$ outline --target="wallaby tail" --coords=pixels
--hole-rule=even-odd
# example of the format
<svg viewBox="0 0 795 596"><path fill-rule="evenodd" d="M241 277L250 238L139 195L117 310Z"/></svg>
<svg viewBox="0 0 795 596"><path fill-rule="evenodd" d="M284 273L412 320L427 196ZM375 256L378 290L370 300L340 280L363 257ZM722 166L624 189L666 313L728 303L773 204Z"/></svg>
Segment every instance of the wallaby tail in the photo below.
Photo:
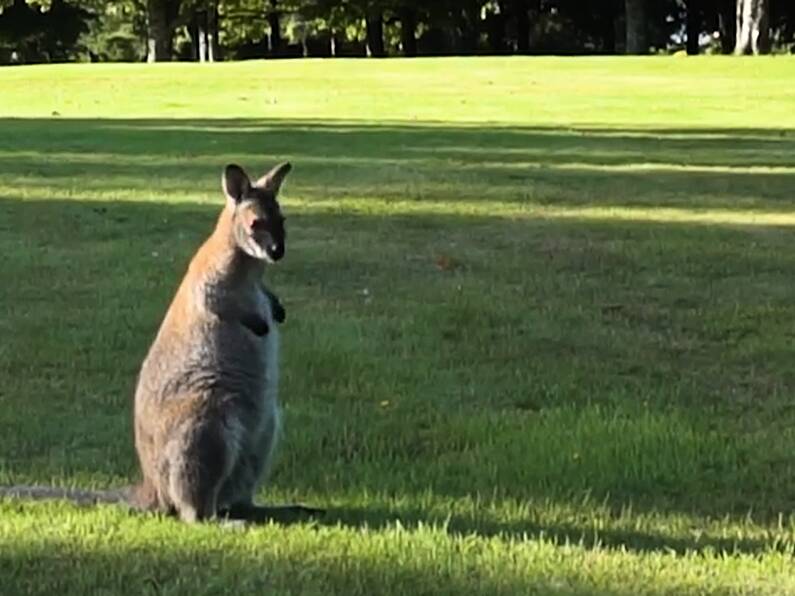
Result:
<svg viewBox="0 0 795 596"><path fill-rule="evenodd" d="M89 490L51 487L47 486L13 485L15 486L0 486L0 499L45 500L65 500L82 506L94 505L102 503L107 504L126 504L137 509L148 509L141 487L136 486L113 490Z"/></svg>

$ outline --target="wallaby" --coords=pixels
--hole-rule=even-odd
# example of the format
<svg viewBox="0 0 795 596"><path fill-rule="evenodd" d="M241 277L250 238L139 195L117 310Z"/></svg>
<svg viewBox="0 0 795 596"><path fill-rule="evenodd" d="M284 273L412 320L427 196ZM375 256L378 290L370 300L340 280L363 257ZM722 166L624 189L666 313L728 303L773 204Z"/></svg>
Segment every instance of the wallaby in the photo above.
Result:
<svg viewBox="0 0 795 596"><path fill-rule="evenodd" d="M292 165L283 162L254 183L238 165L227 165L221 182L227 199L214 231L194 256L140 370L134 401L134 426L135 444L143 479L139 485L125 491L62 491L40 487L4 487L0 495L40 498L66 498L81 502L126 501L135 508L177 514L183 521L192 522L220 516L255 521L271 519L285 520L322 511L295 505L276 507L255 506L253 497L259 483L270 467L279 432L280 412L277 399L279 337L275 323L284 320L285 312L278 300L262 283L266 263L272 264L284 257L286 232L277 194Z"/></svg>

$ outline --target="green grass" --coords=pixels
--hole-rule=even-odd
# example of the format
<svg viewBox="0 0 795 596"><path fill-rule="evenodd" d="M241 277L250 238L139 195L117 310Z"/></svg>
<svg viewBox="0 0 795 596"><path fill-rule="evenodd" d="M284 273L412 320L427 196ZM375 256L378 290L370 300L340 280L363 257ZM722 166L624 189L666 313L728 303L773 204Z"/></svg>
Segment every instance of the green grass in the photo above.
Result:
<svg viewBox="0 0 795 596"><path fill-rule="evenodd" d="M79 65L0 69L0 484L28 482L87 487L121 486L136 477L130 407L136 372L192 252L210 230L221 204L220 171L231 160L257 172L284 158L295 164L282 199L290 230L286 260L268 274L289 312L283 331L283 400L287 430L272 479L259 496L265 502L299 501L329 509L321 523L234 531L213 525L193 527L108 506L82 510L62 503L0 502L0 593L305 594L795 594L795 299L795 96L792 91L793 58L450 59L256 62L208 65Z"/></svg>

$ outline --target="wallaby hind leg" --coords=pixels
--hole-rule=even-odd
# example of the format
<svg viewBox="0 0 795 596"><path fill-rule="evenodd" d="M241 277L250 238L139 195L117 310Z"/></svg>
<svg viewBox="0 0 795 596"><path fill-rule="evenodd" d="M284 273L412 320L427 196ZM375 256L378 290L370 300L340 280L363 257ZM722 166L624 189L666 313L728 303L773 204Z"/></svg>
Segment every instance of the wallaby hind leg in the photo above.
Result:
<svg viewBox="0 0 795 596"><path fill-rule="evenodd" d="M228 471L226 447L221 435L210 426L187 428L185 433L170 442L166 450L169 458L168 490L171 503L182 520L190 523L210 519L216 516L219 490Z"/></svg>
<svg viewBox="0 0 795 596"><path fill-rule="evenodd" d="M238 458L232 470L226 478L220 494L219 501L222 509L227 510L233 506L240 508L245 507L253 507L255 493L261 482L267 478L272 463L279 432L280 422L279 408L274 407L266 421L263 429L255 448L245 450Z"/></svg>
<svg viewBox="0 0 795 596"><path fill-rule="evenodd" d="M261 480L267 477L271 463L278 435L279 418L277 412L270 421L256 451L240 457L233 470L227 478L222 489L220 500L221 506L219 516L234 520L239 520L254 523L265 523L272 521L283 523L292 523L323 515L323 510L295 504L276 506L259 506L254 504L254 494Z"/></svg>

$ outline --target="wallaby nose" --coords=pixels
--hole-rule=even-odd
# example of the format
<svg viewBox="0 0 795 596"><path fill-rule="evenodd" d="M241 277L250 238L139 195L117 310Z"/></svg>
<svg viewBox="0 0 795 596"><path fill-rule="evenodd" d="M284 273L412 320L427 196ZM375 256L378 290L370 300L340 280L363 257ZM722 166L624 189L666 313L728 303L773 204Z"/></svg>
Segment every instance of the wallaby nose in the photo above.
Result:
<svg viewBox="0 0 795 596"><path fill-rule="evenodd" d="M284 255L284 245L279 243L274 243L269 246L269 251L271 258L275 261L281 259Z"/></svg>

